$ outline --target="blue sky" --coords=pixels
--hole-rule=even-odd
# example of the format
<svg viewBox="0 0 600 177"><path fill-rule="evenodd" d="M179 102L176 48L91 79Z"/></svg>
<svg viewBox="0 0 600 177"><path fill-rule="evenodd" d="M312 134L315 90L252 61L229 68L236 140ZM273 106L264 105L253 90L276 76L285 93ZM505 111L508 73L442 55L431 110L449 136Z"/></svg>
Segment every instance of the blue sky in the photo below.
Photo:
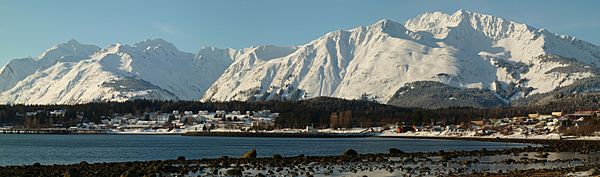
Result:
<svg viewBox="0 0 600 177"><path fill-rule="evenodd" d="M194 0L94 0L0 0L0 67L11 59L31 56L35 57L48 48L58 43L74 39L87 44L95 44L102 47L118 42L128 44L151 38L162 38L173 43L181 50L194 53L203 46L243 48L250 46L269 44L286 46L304 44L330 31L372 24L378 20L385 18L401 22L427 11L441 11L450 13L460 9L495 15L526 23L537 28L544 28L556 33L571 35L600 45L600 13L597 9L600 5L600 1L590 0L567 1L547 0L460 1L442 0L417 0L413 1L385 0L297 0L293 1L281 0L216 0L212 1Z"/></svg>

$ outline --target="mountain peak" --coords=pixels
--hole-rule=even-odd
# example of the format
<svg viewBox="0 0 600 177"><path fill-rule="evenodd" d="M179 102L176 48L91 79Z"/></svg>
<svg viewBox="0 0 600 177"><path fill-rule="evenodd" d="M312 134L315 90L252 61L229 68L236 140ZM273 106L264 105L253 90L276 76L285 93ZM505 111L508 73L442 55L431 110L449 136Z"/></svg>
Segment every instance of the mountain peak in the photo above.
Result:
<svg viewBox="0 0 600 177"><path fill-rule="evenodd" d="M453 12L453 15L472 15L473 13L467 10L461 9L457 10L454 14Z"/></svg>
<svg viewBox="0 0 600 177"><path fill-rule="evenodd" d="M66 44L76 45L80 45L82 44L78 42L78 41L74 39L71 39L67 41Z"/></svg>
<svg viewBox="0 0 600 177"><path fill-rule="evenodd" d="M379 20L373 25L384 25L391 22L394 22L389 19L385 18L380 20Z"/></svg>
<svg viewBox="0 0 600 177"><path fill-rule="evenodd" d="M59 59L67 57L81 57L88 56L102 49L99 46L84 44L79 43L76 39L71 39L66 42L61 43L54 46L48 49L39 56L38 59L42 60L43 59L50 59L52 60Z"/></svg>
<svg viewBox="0 0 600 177"><path fill-rule="evenodd" d="M166 50L173 51L177 51L178 49L171 43L159 38L155 38L157 39L149 39L135 43L133 46L140 49L145 50L149 50L153 49L162 48Z"/></svg>
<svg viewBox="0 0 600 177"><path fill-rule="evenodd" d="M448 14L441 12L430 12L419 15L414 18L407 20L405 24L406 28L412 31L424 31L432 33L437 38L446 38L451 31L472 32L476 32L483 35L488 38L495 40L497 40L517 34L521 34L524 32L533 32L537 30L523 23L516 22L511 20L486 14L476 13L461 9L452 14ZM466 34L459 34L462 35L468 35ZM467 34L470 35L476 35L474 34Z"/></svg>
<svg viewBox="0 0 600 177"><path fill-rule="evenodd" d="M414 31L418 31L426 29L439 28L443 28L454 27L458 26L462 22L466 20L464 19L472 15L474 13L461 9L451 14L447 14L443 12L438 11L432 12L427 12L419 15L414 18L407 20L405 24L406 27Z"/></svg>
<svg viewBox="0 0 600 177"><path fill-rule="evenodd" d="M397 22L387 19L382 19L371 25L370 24L370 28L385 30L396 29L405 29L405 27L401 24Z"/></svg>
<svg viewBox="0 0 600 177"><path fill-rule="evenodd" d="M387 19L382 19L371 25L367 28L376 33L384 33L391 36L398 37L408 38L410 37L406 35L408 31L404 25L400 23Z"/></svg>

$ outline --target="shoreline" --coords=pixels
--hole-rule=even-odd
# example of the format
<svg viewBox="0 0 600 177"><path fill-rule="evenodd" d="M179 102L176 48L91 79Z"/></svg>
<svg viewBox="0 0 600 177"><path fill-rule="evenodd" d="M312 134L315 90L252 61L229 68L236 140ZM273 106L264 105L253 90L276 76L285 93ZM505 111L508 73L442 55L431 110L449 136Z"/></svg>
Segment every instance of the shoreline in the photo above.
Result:
<svg viewBox="0 0 600 177"><path fill-rule="evenodd" d="M579 162L575 159L555 159L537 156L542 153L577 152L585 148L577 141L562 141L540 146L533 146L495 150L490 150L456 151L421 152L406 153L390 146L389 153L365 154L351 150L347 150L337 155L319 156L307 156L303 155L283 157L275 154L271 157L248 157L240 153L240 157L233 157L223 156L219 158L186 159L182 156L169 160L134 161L128 162L110 162L90 163L83 161L77 164L47 165L36 164L30 165L0 166L0 176L56 176L79 174L79 176L116 176L134 173L138 176L149 175L169 176L173 175L206 176L265 176L310 176L361 176L365 175L370 176L422 175L463 176L524 176L534 174L545 176L562 176L572 173L583 173L591 171L600 164L597 160L579 164L565 168L559 165L540 169L534 168L535 164L540 165L556 163L566 163ZM482 169L470 172L471 164L490 165L499 164L510 165L509 169L515 168L515 170L493 171ZM508 156L508 159L493 161L482 161L476 160L483 156ZM600 152L600 141L591 141L594 147L593 152ZM518 160L509 160L514 155L522 158ZM440 169L450 169L454 171L442 173ZM261 153L260 149L253 153Z"/></svg>
<svg viewBox="0 0 600 177"><path fill-rule="evenodd" d="M292 133L274 132L187 132L180 135L185 136L207 136L230 137L267 137L290 138L350 138L371 137L377 137L375 133L336 133L314 132L306 132L300 133L296 132Z"/></svg>
<svg viewBox="0 0 600 177"><path fill-rule="evenodd" d="M300 155L283 157L276 154L263 154L263 149L257 149L254 153L254 157L248 158L241 154L237 157L222 156L218 158L210 158L194 157L190 159L180 156L175 159L152 160L146 161L102 162L89 163L85 161L71 164L39 164L0 166L0 176L84 176L119 176L134 173L138 176L172 176L176 175L185 176L366 176L461 176L525 176L535 174L539 176L564 176L568 174L594 174L600 170L596 169L600 164L600 141L592 140L509 139L460 137L388 136L369 136L377 138L430 139L472 141L486 141L530 144L526 146L494 150L488 150L484 146L479 150L463 150L420 152L404 152L394 147L389 147L389 153L361 153L350 149L338 154L311 156ZM240 136L239 132L229 132ZM257 152L262 157L256 157Z"/></svg>
<svg viewBox="0 0 600 177"><path fill-rule="evenodd" d="M231 131L221 131L201 132L197 131L183 132L137 132L133 131L129 132L105 131L86 131L82 132L68 131L65 133L32 133L31 131L21 132L15 132L9 133L0 131L0 134L16 134L55 135L144 135L195 136L233 137L266 137L289 138L355 138L366 137L389 138L420 139L435 139L458 140L483 141L494 142L537 142L535 144L545 144L540 142L549 141L549 142L560 141L600 141L600 137L590 136L574 136L559 138L544 135L538 136L532 136L527 138L517 137L503 137L490 135L486 136L438 136L420 135L401 133L383 133L369 132L365 133L349 132L281 132L277 131L271 132L253 132Z"/></svg>

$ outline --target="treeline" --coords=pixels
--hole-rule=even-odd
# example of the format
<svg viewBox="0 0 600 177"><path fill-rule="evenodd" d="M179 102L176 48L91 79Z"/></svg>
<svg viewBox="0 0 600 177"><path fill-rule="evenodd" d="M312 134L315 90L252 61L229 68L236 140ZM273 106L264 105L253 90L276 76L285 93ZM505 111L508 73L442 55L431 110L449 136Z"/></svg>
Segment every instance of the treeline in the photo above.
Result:
<svg viewBox="0 0 600 177"><path fill-rule="evenodd" d="M453 124L489 118L496 118L522 116L532 113L548 113L559 110L560 106L556 104L549 108L541 106L531 107L501 107L485 109L467 108L426 109L418 108L404 108L358 100L347 100L325 97L292 102L288 101L242 102L237 101L227 102L170 101L137 100L124 102L94 103L71 105L0 105L0 125L46 124L57 123L68 125L74 125L82 121L81 116L88 121L99 123L103 117L110 117L115 114L127 114L142 115L146 112L157 112L170 113L175 110L184 111L192 111L196 113L201 110L206 110L212 112L219 110L244 112L249 111L270 110L281 114L275 123L278 128L300 128L310 125L323 128L334 127L362 127L377 126L394 123L427 124L432 121ZM64 116L51 116L48 112L61 109L66 111ZM40 110L44 113L27 116L26 112L35 112ZM567 112L576 110L568 105L569 110L561 110Z"/></svg>

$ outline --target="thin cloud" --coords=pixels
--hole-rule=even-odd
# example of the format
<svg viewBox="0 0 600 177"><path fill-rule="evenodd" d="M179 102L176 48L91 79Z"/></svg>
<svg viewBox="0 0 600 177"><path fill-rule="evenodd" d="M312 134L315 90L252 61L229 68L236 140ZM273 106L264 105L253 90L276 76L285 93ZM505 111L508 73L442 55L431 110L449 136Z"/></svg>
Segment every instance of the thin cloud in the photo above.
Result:
<svg viewBox="0 0 600 177"><path fill-rule="evenodd" d="M176 28L169 24L162 22L155 21L151 23L151 26L155 29L161 32L172 35L178 33L178 30Z"/></svg>

